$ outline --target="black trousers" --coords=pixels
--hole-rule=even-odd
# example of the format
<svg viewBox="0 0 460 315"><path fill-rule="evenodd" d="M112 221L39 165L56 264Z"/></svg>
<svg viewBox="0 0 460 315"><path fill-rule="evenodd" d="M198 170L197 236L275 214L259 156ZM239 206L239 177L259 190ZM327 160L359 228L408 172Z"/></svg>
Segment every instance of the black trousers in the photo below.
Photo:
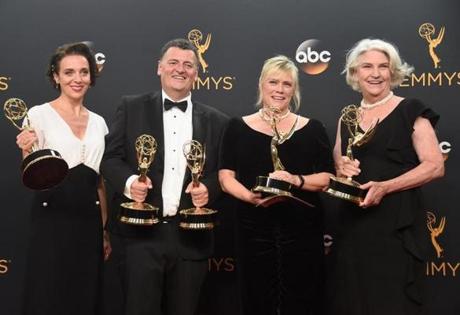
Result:
<svg viewBox="0 0 460 315"><path fill-rule="evenodd" d="M124 248L122 257L124 268L124 275L125 315L194 315L197 307L201 288L207 273L208 265L207 259L199 260L188 260L180 257L177 246L177 222L172 221L167 223L160 222L155 226L156 232L153 238L123 238Z"/></svg>

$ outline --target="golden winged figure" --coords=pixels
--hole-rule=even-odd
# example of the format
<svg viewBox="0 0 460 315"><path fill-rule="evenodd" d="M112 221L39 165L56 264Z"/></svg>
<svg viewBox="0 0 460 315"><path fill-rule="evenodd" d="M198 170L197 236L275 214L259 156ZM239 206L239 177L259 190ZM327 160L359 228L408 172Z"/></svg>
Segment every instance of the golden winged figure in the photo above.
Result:
<svg viewBox="0 0 460 315"><path fill-rule="evenodd" d="M443 249L438 242L436 238L443 233L445 227L446 221L445 217L442 217L437 227L433 227L434 224L436 224L436 216L431 212L427 212L427 225L429 232L430 230L431 241L435 249L437 254L437 258L441 258L442 256Z"/></svg>
<svg viewBox="0 0 460 315"><path fill-rule="evenodd" d="M440 68L440 64L439 66L441 60L436 53L434 49L442 42L445 32L445 27L443 26L441 27L439 32L436 38L433 39L431 36L435 34L435 30L434 26L430 23L423 23L419 28L419 35L423 38L425 38L429 45L429 53L434 65L434 69Z"/></svg>

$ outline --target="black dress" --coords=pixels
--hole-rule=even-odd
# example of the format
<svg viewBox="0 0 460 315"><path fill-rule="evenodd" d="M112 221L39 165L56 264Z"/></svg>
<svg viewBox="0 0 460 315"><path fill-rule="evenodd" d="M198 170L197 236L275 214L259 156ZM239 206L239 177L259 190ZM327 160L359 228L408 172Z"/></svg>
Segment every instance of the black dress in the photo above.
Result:
<svg viewBox="0 0 460 315"><path fill-rule="evenodd" d="M28 114L39 138L39 148L52 148L58 151L69 165L69 172L63 182L52 189L35 193L32 205L28 253L26 267L23 315L90 315L99 314L101 302L100 293L103 259L103 240L101 212L97 190L99 178L98 167L104 151L104 136L107 132L107 127L103 118L90 111L85 136L81 139L75 137L70 127L48 103L32 107Z"/></svg>
<svg viewBox="0 0 460 315"><path fill-rule="evenodd" d="M332 310L330 314L339 315L395 315L422 314L423 294L423 265L429 244L429 237L426 231L426 214L422 203L421 192L419 187L386 195L378 206L363 209L349 202L343 202L338 218L339 230L336 239L337 260L332 280L333 299L331 299ZM439 116L419 101L412 99L404 99L389 115L380 122L378 128L371 141L360 148L353 148L354 157L360 161L361 174L353 179L363 184L369 181L384 181L398 176L414 168L420 163L412 143L413 124L418 116L426 117L434 126ZM343 125L341 130L342 152L345 152L348 135L347 129Z"/></svg>
<svg viewBox="0 0 460 315"><path fill-rule="evenodd" d="M239 201L237 205L236 236L237 268L239 276L243 314L262 314L266 315L277 314L322 314L323 257L324 253L323 242L323 212L317 192L296 191L297 196L315 205L315 208L306 208L290 203L279 203L266 208L257 208L250 204ZM235 170L237 179L249 190L254 186L256 177L262 175L267 176L273 169L270 151L271 136L252 130L241 118L231 120L224 136L220 169ZM311 174L325 171L332 172L333 166L329 142L323 126L319 121L311 119L307 125L297 131L286 141L278 147L279 157L286 169L293 174Z"/></svg>
<svg viewBox="0 0 460 315"><path fill-rule="evenodd" d="M98 175L93 169L81 164L69 170L66 180L57 187L48 191L37 192L34 198L31 216L31 227L25 286L25 300L23 308L23 315L48 315L52 314L69 315L88 315L99 314L101 274L103 261L101 212L99 206L97 192Z"/></svg>

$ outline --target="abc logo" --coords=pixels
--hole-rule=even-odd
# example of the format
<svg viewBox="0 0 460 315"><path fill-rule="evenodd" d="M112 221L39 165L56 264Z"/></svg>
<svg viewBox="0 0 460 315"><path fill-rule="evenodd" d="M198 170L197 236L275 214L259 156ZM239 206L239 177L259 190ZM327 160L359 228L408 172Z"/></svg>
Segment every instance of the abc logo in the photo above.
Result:
<svg viewBox="0 0 460 315"><path fill-rule="evenodd" d="M324 242L324 246L327 247L331 247L333 243L333 237L329 234L324 234L323 236Z"/></svg>
<svg viewBox="0 0 460 315"><path fill-rule="evenodd" d="M450 143L446 141L443 141L439 143L439 147L445 161L448 159L449 152L450 152L452 148Z"/></svg>
<svg viewBox="0 0 460 315"><path fill-rule="evenodd" d="M97 68L100 73L103 70L104 64L106 60L106 58L104 54L100 52L99 52L97 53L96 53L94 57L95 57Z"/></svg>
<svg viewBox="0 0 460 315"><path fill-rule="evenodd" d="M331 252L333 243L333 237L329 234L324 234L323 237L324 246L325 254L327 255Z"/></svg>
<svg viewBox="0 0 460 315"><path fill-rule="evenodd" d="M321 42L315 39L305 40L297 49L296 54L296 60L299 64L299 67L306 73L311 75L315 75L319 74L323 72L328 68L329 62L331 59L331 54L328 50L322 49Z"/></svg>

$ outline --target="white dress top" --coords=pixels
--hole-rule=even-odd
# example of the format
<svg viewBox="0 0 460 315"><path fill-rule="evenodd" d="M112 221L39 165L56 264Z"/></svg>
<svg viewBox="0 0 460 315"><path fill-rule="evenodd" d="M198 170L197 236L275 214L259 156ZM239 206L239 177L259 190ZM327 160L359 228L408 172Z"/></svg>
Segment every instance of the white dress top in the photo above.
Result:
<svg viewBox="0 0 460 315"><path fill-rule="evenodd" d="M83 164L89 167L99 174L99 167L104 152L105 144L105 136L109 131L104 119L100 116L88 110L89 116L84 137L81 139L75 136L70 127L58 113L49 103L33 106L28 112L31 127L34 129L38 138L38 147L41 149L52 149L59 152L70 168Z"/></svg>

